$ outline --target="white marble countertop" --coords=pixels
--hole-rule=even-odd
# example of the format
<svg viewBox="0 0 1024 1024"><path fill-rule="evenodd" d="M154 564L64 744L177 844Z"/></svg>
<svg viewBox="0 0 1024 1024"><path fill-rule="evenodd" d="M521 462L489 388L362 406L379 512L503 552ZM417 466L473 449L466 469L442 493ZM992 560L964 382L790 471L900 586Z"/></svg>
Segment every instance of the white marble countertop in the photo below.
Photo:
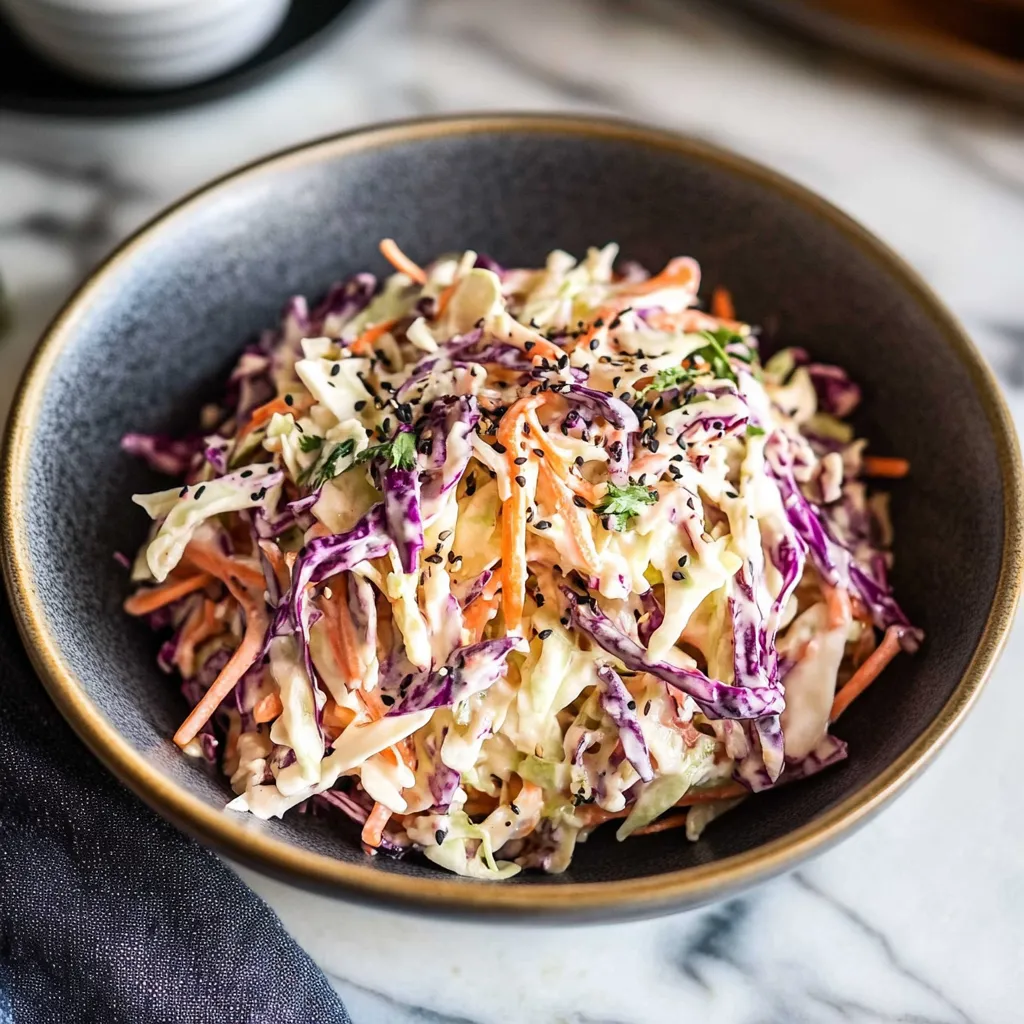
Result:
<svg viewBox="0 0 1024 1024"><path fill-rule="evenodd" d="M1001 376L1019 426L1024 422L1024 121L1009 113L927 90L781 39L707 3L664 0L379 0L307 61L242 96L192 110L138 120L78 123L0 114L0 267L14 310L14 322L0 343L0 403L5 408L36 336L78 278L128 230L184 191L233 165L295 142L368 121L465 109L604 110L694 133L772 165L820 192L875 230L915 265L961 317ZM1024 1018L1024 826L1016 765L1020 736L1007 702L1019 699L1019 666L1024 663L1024 628L1020 625L971 718L920 782L858 834L794 874L707 910L644 923L586 928L489 927L416 918L322 900L243 872L338 985L357 1024L521 1024L633 1024L694 1019L722 1024L804 1024L891 1021L1013 1023Z"/></svg>

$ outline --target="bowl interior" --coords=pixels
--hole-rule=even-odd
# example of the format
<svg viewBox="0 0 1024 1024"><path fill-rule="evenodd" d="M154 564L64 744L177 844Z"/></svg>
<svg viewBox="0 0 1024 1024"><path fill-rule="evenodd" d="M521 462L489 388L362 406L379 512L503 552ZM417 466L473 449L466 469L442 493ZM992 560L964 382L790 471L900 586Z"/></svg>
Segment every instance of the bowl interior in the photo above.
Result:
<svg viewBox="0 0 1024 1024"><path fill-rule="evenodd" d="M850 761L806 782L759 797L714 824L696 845L675 831L618 844L611 832L594 834L563 877L526 874L507 884L525 888L638 878L716 862L786 835L871 783L925 731L952 695L981 639L998 583L1004 543L1005 443L980 376L949 325L864 237L767 176L717 154L619 130L514 122L444 130L416 128L380 133L373 144L340 140L279 159L192 200L114 260L57 327L49 345L59 351L30 415L15 527L28 538L24 569L57 652L90 699L161 780L219 809L229 793L227 784L179 755L169 738L186 712L175 683L156 669L157 638L119 610L129 585L112 552L132 553L145 536L146 518L128 496L167 485L118 450L125 431L188 431L202 402L217 397L240 346L275 319L291 293L319 296L336 278L362 268L384 273L377 240L392 235L414 259L471 247L506 264L537 265L554 246L582 255L588 246L617 240L623 255L655 268L677 253L691 254L703 264L705 289L720 283L731 288L741 318L764 325L767 345L794 344L848 368L866 392L858 424L874 452L908 457L914 474L892 488L898 554L893 575L898 598L929 639L917 657L901 656L843 718L836 732L850 744ZM419 860L364 859L353 825L295 814L268 824L238 817L236 827L379 872L435 878L440 874Z"/></svg>

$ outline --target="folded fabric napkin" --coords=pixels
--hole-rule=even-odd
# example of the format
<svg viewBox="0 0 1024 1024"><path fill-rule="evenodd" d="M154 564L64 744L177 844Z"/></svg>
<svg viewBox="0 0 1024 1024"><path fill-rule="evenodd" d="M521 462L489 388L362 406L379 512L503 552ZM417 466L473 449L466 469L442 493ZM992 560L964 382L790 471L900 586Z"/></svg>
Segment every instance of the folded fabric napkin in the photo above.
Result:
<svg viewBox="0 0 1024 1024"><path fill-rule="evenodd" d="M37 679L18 638L8 602L0 596L0 1024L351 1024L350 1018L321 972L285 932L273 912L213 855L160 819L104 770L62 720Z"/></svg>

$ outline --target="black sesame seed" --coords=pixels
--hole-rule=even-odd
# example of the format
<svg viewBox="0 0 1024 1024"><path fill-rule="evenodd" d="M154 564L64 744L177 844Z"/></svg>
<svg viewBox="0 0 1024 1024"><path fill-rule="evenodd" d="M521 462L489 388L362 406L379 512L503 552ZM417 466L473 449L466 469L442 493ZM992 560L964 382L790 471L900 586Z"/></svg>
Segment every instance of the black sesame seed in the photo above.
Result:
<svg viewBox="0 0 1024 1024"><path fill-rule="evenodd" d="M189 489L188 485L184 485L179 492L179 497L183 497L187 494Z"/></svg>
<svg viewBox="0 0 1024 1024"><path fill-rule="evenodd" d="M549 529L552 525L550 521L540 520L535 525L536 530L544 530Z"/></svg>
<svg viewBox="0 0 1024 1024"><path fill-rule="evenodd" d="M360 411L365 408L366 404L367 404L365 400L358 400L354 405L355 411Z"/></svg>
<svg viewBox="0 0 1024 1024"><path fill-rule="evenodd" d="M239 474L243 478L247 478L253 474L253 470L246 469Z"/></svg>
<svg viewBox="0 0 1024 1024"><path fill-rule="evenodd" d="M538 637L542 640L546 640L548 638L553 634L553 630L549 628L543 630L538 633Z"/></svg>
<svg viewBox="0 0 1024 1024"><path fill-rule="evenodd" d="M685 577L683 572L677 570L672 572L672 579L677 582L682 581Z"/></svg>
<svg viewBox="0 0 1024 1024"><path fill-rule="evenodd" d="M501 442L496 442L493 446L494 450L500 454L504 454L507 450L505 446Z"/></svg>
<svg viewBox="0 0 1024 1024"><path fill-rule="evenodd" d="M545 454L543 450L538 448L534 448L533 453L539 458L544 458Z"/></svg>
<svg viewBox="0 0 1024 1024"><path fill-rule="evenodd" d="M531 341L526 341L524 344L524 348L526 352L531 351L535 346L535 342Z"/></svg>
<svg viewBox="0 0 1024 1024"><path fill-rule="evenodd" d="M438 539L443 542L452 536L452 530L448 529L441 531L438 535Z"/></svg>
<svg viewBox="0 0 1024 1024"><path fill-rule="evenodd" d="M388 706L392 706L395 702L395 698L393 696L386 694L381 694L381 701L384 705Z"/></svg>
<svg viewBox="0 0 1024 1024"><path fill-rule="evenodd" d="M292 406L294 402L293 396L290 394L286 394L284 397L285 404L288 406Z"/></svg>
<svg viewBox="0 0 1024 1024"><path fill-rule="evenodd" d="M688 560L688 556L685 554L680 557L677 561L678 566L683 567L687 564Z"/></svg>
<svg viewBox="0 0 1024 1024"><path fill-rule="evenodd" d="M628 710L636 710L637 705L635 700L630 700L627 704Z"/></svg>
<svg viewBox="0 0 1024 1024"><path fill-rule="evenodd" d="M512 801L509 806L513 814L518 815L520 814L520 810L518 806Z"/></svg>
<svg viewBox="0 0 1024 1024"><path fill-rule="evenodd" d="M193 496L196 501L201 497L205 490L205 485L200 485L195 491Z"/></svg>
<svg viewBox="0 0 1024 1024"><path fill-rule="evenodd" d="M340 363L334 363L330 370L330 376L337 376L340 371Z"/></svg>
<svg viewBox="0 0 1024 1024"><path fill-rule="evenodd" d="M435 831L435 841L438 846L442 845L446 838L447 834L446 830L440 828Z"/></svg>
<svg viewBox="0 0 1024 1024"><path fill-rule="evenodd" d="M648 715L650 712L653 703L649 700L645 703L644 710L644 715Z"/></svg>
<svg viewBox="0 0 1024 1024"><path fill-rule="evenodd" d="M427 562L433 564L441 564L445 560L438 554L432 554L423 559Z"/></svg>
<svg viewBox="0 0 1024 1024"><path fill-rule="evenodd" d="M515 477L515 481L521 488L526 486L526 477L520 474Z"/></svg>
<svg viewBox="0 0 1024 1024"><path fill-rule="evenodd" d="M586 501L580 496L577 495L573 497L573 502L576 507L583 508L587 507Z"/></svg>
<svg viewBox="0 0 1024 1024"><path fill-rule="evenodd" d="M529 423L524 422L522 427L523 435L530 436L531 432L531 428Z"/></svg>
<svg viewBox="0 0 1024 1024"><path fill-rule="evenodd" d="M515 465L521 466L526 464L528 460L526 456L520 456L513 460Z"/></svg>

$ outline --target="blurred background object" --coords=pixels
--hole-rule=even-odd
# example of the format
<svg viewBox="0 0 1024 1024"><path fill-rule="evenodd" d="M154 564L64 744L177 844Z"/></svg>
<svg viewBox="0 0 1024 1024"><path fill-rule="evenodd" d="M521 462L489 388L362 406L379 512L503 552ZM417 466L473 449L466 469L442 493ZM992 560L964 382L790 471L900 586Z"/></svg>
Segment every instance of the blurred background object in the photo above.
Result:
<svg viewBox="0 0 1024 1024"><path fill-rule="evenodd" d="M932 80L1024 107L1024 0L741 0L741 5L788 28Z"/></svg>
<svg viewBox="0 0 1024 1024"><path fill-rule="evenodd" d="M356 5L356 0L219 0L211 5L200 0L171 0L161 5L151 0L136 5L125 0L0 0L0 107L76 115L130 114L169 108L219 96L244 87L303 54L340 15Z"/></svg>

